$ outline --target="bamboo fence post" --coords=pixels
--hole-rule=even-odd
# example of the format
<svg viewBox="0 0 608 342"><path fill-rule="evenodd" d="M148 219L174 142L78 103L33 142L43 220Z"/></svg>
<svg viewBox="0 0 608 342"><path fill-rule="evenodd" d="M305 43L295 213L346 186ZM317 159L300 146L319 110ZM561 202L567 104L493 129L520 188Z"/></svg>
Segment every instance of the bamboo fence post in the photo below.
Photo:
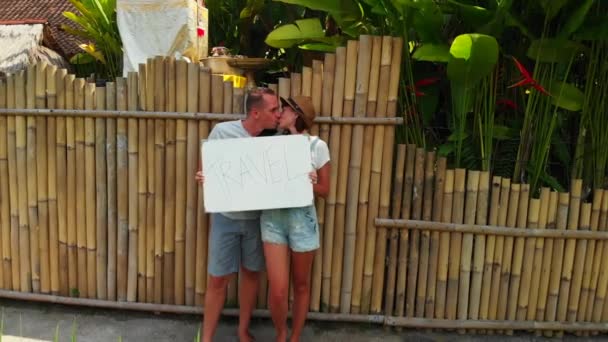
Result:
<svg viewBox="0 0 608 342"><path fill-rule="evenodd" d="M450 232L441 232L440 234L438 260L435 310L435 317L441 319L446 318L446 295L447 291L449 254L450 244ZM446 223L451 222L453 209L452 207L454 196L454 170L447 170L445 176L445 181L442 208L442 216L441 221Z"/></svg>
<svg viewBox="0 0 608 342"><path fill-rule="evenodd" d="M581 303L579 306L579 310L578 321L591 321L592 319L593 305L597 288L597 283L599 276L600 259L602 254L603 243L599 241L591 240L588 247L587 257L585 263L585 277L583 281L583 290L581 294ZM598 231L600 228L600 216L602 204L602 200L605 190L599 189L594 190L591 223L591 231ZM601 226L602 230L606 228ZM591 264L591 268L587 266Z"/></svg>
<svg viewBox="0 0 608 342"><path fill-rule="evenodd" d="M331 157L338 162L332 168L338 174L335 199L335 212L325 213L327 217L323 219L328 222L330 229L323 228L323 245L322 258L323 262L322 279L321 310L325 312L336 312L339 306L340 284L342 274L341 265L341 259L343 255L344 212L345 208L346 186L348 162L343 159L343 154L350 153L350 149L346 152L344 146L350 146L350 135L347 143L345 135L341 133L340 137L341 141L338 156ZM336 54L325 54L325 59L322 64L313 62L313 101L316 97L320 113L326 110L331 112L334 106L332 102L334 96L314 96L315 86L331 92L335 85L335 78ZM354 96L355 84L355 66L348 65L348 61L353 62L350 54L357 52L347 48L346 67L344 79L344 97L345 105L341 114L352 116L352 100ZM329 223L332 214L335 215L335 221ZM347 112L346 106L350 107L351 111ZM350 100L350 105L345 104Z"/></svg>
<svg viewBox="0 0 608 342"><path fill-rule="evenodd" d="M361 168L356 225L356 235L353 242L355 246L353 274L352 279L352 294L348 310L352 313L359 313L361 306L361 296L365 257L368 249L366 245L375 246L375 240L376 230L368 215L372 204L378 205L379 199L379 194L378 190L380 181L379 176L381 164L383 136L375 137L375 130L373 126L369 125L365 127L361 161ZM365 114L368 118L381 115L377 112L378 98L378 92L382 38L378 36L372 37L371 64L369 76L368 95ZM376 160L377 177L373 189L371 185L373 156ZM384 112L386 109L388 82L384 85L385 89ZM371 199L375 196L375 203L371 203ZM373 141L377 141L379 145L375 145ZM388 64L390 68L390 53Z"/></svg>
<svg viewBox="0 0 608 342"><path fill-rule="evenodd" d="M30 265L32 285L32 292L40 292L40 253L39 249L40 237L40 227L38 205L37 172L37 153L39 149L37 142L38 126L39 118L32 116L27 116L26 121L27 132L26 135L26 162L28 215L30 254ZM26 91L26 108L30 109L34 109L37 104L44 108L44 100L38 100L37 97L42 97L45 91L45 84L42 78L42 67L46 68L46 64L39 63L36 65L31 65L27 68Z"/></svg>
<svg viewBox="0 0 608 342"><path fill-rule="evenodd" d="M77 254L78 256L77 243L76 212L76 185L75 130L75 118L69 117L65 119L65 135L66 139L65 158L66 163L65 182L66 216L64 229L60 227L60 231L64 230L66 235L67 249L68 280L66 292L68 296L75 296L73 292L78 286L78 277L77 273L78 269ZM67 74L64 79L65 97L65 109L74 109L74 103L75 87L74 83L75 77L73 74ZM60 171L59 175L62 175ZM62 224L60 219L60 225Z"/></svg>
<svg viewBox="0 0 608 342"><path fill-rule="evenodd" d="M361 287L362 295L360 308L353 313L362 312L366 314L370 311L372 292L372 285L377 238L386 241L387 231L385 227L376 229L373 220L378 214L380 207L380 192L376 190L380 188L382 173L382 152L384 148L384 138L385 128L381 125L374 127L374 133L371 169L370 189L374 189L369 194L369 209L366 222L367 236L365 240L365 251ZM374 43L378 47L373 51L374 55L379 57L379 61L373 64L379 63L379 71L371 73L371 100L368 104L368 112L375 111L376 117L386 117L388 108L388 95L391 75L392 37L374 37ZM399 197L402 189L398 189ZM394 263L396 267L396 253ZM392 284L394 288L394 277Z"/></svg>
<svg viewBox="0 0 608 342"><path fill-rule="evenodd" d="M549 282L549 286L547 298L545 321L556 321L560 283L560 279L562 275L562 270L565 239L555 239L554 244L551 266L551 272ZM565 230L567 226L568 214L568 210L570 199L570 193L559 193L556 228L560 230ZM545 336L550 337L554 334L551 331L545 332Z"/></svg>
<svg viewBox="0 0 608 342"><path fill-rule="evenodd" d="M117 264L116 268L117 296L117 301L127 301L128 255L128 179L127 120L120 118L117 121L116 139L117 153L117 160L116 164L117 172L117 190L116 194L117 204L117 241L116 246ZM117 92L117 109L127 109L127 86L126 79L122 78L116 78Z"/></svg>
<svg viewBox="0 0 608 342"><path fill-rule="evenodd" d="M541 275L539 289L537 309L535 315L535 320L540 321L546 320L545 312L548 299L548 295L550 280L550 276L552 265L554 239L545 239L544 244L543 257L541 269ZM555 229L556 225L558 204L558 192L549 192L549 202L547 210L547 222L546 229ZM541 190L541 198L543 193Z"/></svg>
<svg viewBox="0 0 608 342"><path fill-rule="evenodd" d="M197 212L196 255L195 297L195 305L202 305L206 289L207 270L208 232L208 216L204 211L204 202L202 186L197 184L198 195L197 193ZM211 90L211 77L210 68L199 68L199 112L209 112L211 108L210 100ZM197 161L200 158L199 141L208 137L210 125L208 121L202 120L198 124ZM200 168L200 162L198 164Z"/></svg>
<svg viewBox="0 0 608 342"><path fill-rule="evenodd" d="M50 276L50 293L55 295L59 294L60 289L59 272L59 256L58 233L57 186L57 165L55 149L57 129L57 120L54 116L47 118L47 139L45 147L47 153L48 169L48 211L49 215L48 228L49 251L48 256L48 264ZM57 66L48 66L46 71L47 95L47 108L52 109L57 108L57 90L59 85L63 86L63 78L58 85L57 75Z"/></svg>
<svg viewBox="0 0 608 342"><path fill-rule="evenodd" d="M18 191L19 248L20 264L20 290L23 292L32 292L32 275L30 249L30 226L28 220L28 191ZM16 145L16 172L17 185L19 189L28 189L28 173L27 160L28 156L27 145L27 133L26 118L18 115L15 119ZM25 108L25 76L23 71L17 73L14 81L15 89L15 108Z"/></svg>
<svg viewBox="0 0 608 342"><path fill-rule="evenodd" d="M397 275L395 312L394 313L395 316L403 316L405 313L405 305L407 292L407 271L409 251L409 239L410 233L408 229L399 231L399 246ZM414 178L416 163L416 146L413 144L408 144L406 150L406 159L404 183L404 188L402 198L401 219L410 219L412 208Z"/></svg>
<svg viewBox="0 0 608 342"><path fill-rule="evenodd" d="M386 284L384 311L385 315L389 316L393 316L393 309L395 302L395 289L396 283L397 261L398 233L398 229L391 229L388 262L388 268ZM392 197L393 200L392 205L391 217L397 219L400 217L403 198L403 187L406 156L406 145L398 143L397 148L395 167L395 174ZM387 229L384 227L379 227L378 229Z"/></svg>
<svg viewBox="0 0 608 342"><path fill-rule="evenodd" d="M116 136L117 138L116 119L110 117L106 122L106 161L107 169L106 173L107 177L107 270L107 300L116 301L116 275L117 257L116 253L117 233L117 161L116 157L117 145ZM116 110L117 95L115 82L108 82L106 85L106 108L109 110Z"/></svg>
<svg viewBox="0 0 608 342"><path fill-rule="evenodd" d="M471 284L468 319L478 320L480 315L480 304L483 291L484 263L486 251L486 235L482 234L477 234L474 238L474 247L472 271ZM490 194L490 175L488 171L481 171L479 177L479 183L477 205L477 213L475 221L477 225L487 225ZM496 215L496 210L492 213Z"/></svg>
<svg viewBox="0 0 608 342"><path fill-rule="evenodd" d="M424 317L426 308L425 304L427 296L428 278L430 254L430 232L425 230L421 232L420 247L420 256L418 272L418 279L415 315L417 317ZM432 221L433 199L433 190L435 159L435 152L427 152L426 156L424 180L423 211L422 219L426 221Z"/></svg>
<svg viewBox="0 0 608 342"><path fill-rule="evenodd" d="M458 319L467 320L469 311L469 297L473 247L473 233L468 233L463 235L461 250L460 265L460 274L458 292ZM466 187L465 215L464 224L475 224L477 214L479 190L480 186L480 171L468 171ZM465 330L461 329L458 333L465 333ZM474 296L477 294L473 293L470 295Z"/></svg>
<svg viewBox="0 0 608 342"><path fill-rule="evenodd" d="M337 273L343 269L342 280L342 291L335 297L341 297L340 304L340 312L345 313L350 312L352 288L354 259L355 253L358 201L361 182L363 148L364 138L364 129L363 125L354 125L351 146L351 156L349 162L349 175L347 185L345 230L344 239L344 259L342 260L334 255L334 261L339 260L343 262L333 263L338 266L335 272L338 285L340 276ZM361 117L365 116L367 109L371 63L372 37L368 35L361 35L359 42L359 55L357 67L356 96L355 94L354 117Z"/></svg>
<svg viewBox="0 0 608 342"><path fill-rule="evenodd" d="M96 202L96 222L97 262L96 267L97 279L97 295L98 299L107 300L107 266L108 262L107 253L107 207L108 203L107 190L107 169L106 162L107 158L106 153L106 119L100 118L95 118L95 170ZM96 101L96 109L102 110L106 109L106 87L99 87L95 89Z"/></svg>
<svg viewBox="0 0 608 342"><path fill-rule="evenodd" d="M435 318L435 312L436 292L437 284L437 273L439 253L439 232L432 232L429 246L430 250L429 254L428 287L426 291L427 293L425 304L425 318ZM441 221L442 215L443 193L444 195L447 160L444 156L437 159L436 174L434 185L432 221L438 222Z"/></svg>
<svg viewBox="0 0 608 342"><path fill-rule="evenodd" d="M608 191L604 191L604 195L601 212L600 222L600 226L603 227L604 231L608 229ZM606 298L606 296L604 296L604 300L603 304L601 320L603 321L607 321L608 319L608 304ZM594 336L598 333L594 332ZM601 285L604 286L603 282ZM604 251L606 248L605 246Z"/></svg>
<svg viewBox="0 0 608 342"><path fill-rule="evenodd" d="M408 272L406 299L406 316L413 317L415 312L416 292L416 288L418 280L418 273L419 259L420 231L415 229L412 233L411 243L409 248L410 254L408 261ZM412 218L419 221L422 217L422 209L424 189L424 184L425 152L423 148L417 148L415 152L415 164L412 200L413 205L412 210Z"/></svg>
<svg viewBox="0 0 608 342"><path fill-rule="evenodd" d="M522 260L521 283L519 289L518 301L516 319L520 321L526 320L532 291L531 285L532 281L532 272L535 265L534 262L536 239L534 238L526 238L525 243L524 254ZM540 199L531 199L529 203L528 223L526 227L532 229L538 229L540 218ZM532 263L528 262L532 259Z"/></svg>
<svg viewBox="0 0 608 342"><path fill-rule="evenodd" d="M485 253L483 265L483 272L481 294L479 308L479 318L483 320L489 319L490 292L493 286L492 282L492 278L494 266L494 255L497 237L494 235L489 235L486 240ZM497 176L493 176L491 184L491 203L488 223L491 225L497 225L498 223L499 210L501 194L501 178Z"/></svg>
<svg viewBox="0 0 608 342"><path fill-rule="evenodd" d="M605 240L602 244L601 252L601 263L599 269L599 274L595 299L592 312L592 318L593 322L599 322L604 319L603 314L605 304L606 294L608 287L608 267L606 267L606 260L608 260L608 245ZM608 191L605 190L604 193L601 212L600 225L602 231L606 231L608 227L606 220L608 216ZM598 256L600 251L598 251Z"/></svg>
<svg viewBox="0 0 608 342"><path fill-rule="evenodd" d="M302 73L292 72L290 75L290 85L291 87L290 92L291 96L300 96L302 91Z"/></svg>
<svg viewBox="0 0 608 342"><path fill-rule="evenodd" d="M185 304L185 254L186 196L186 177L192 178L192 174L186 175L187 152L186 148L187 136L187 126L185 120L177 120L176 127L176 170L176 184L175 203L176 207L175 220L175 233L174 237L175 245L175 304L180 305ZM178 112L184 112L188 110L188 64L184 61L178 61L176 67L176 78L177 100L176 108ZM232 83L228 83L232 88Z"/></svg>
<svg viewBox="0 0 608 342"><path fill-rule="evenodd" d="M2 284L2 288L8 290L12 289L12 267L11 244L11 228L10 224L11 220L10 214L9 185L8 156L8 149L7 140L8 142L7 120L7 116L0 116L0 222L2 241ZM0 108L8 108L7 101L7 86L4 81L0 81Z"/></svg>
<svg viewBox="0 0 608 342"><path fill-rule="evenodd" d="M535 320L541 281L544 244L545 243L544 238L537 238L534 240L533 255L533 261L531 267L528 263L526 267L531 268L531 278L529 294L526 313L521 320ZM547 188L541 188L540 197L538 200L539 211L537 229L544 229L547 227L550 196L550 190ZM524 258L525 262L529 259ZM533 216L531 212L530 216Z"/></svg>
<svg viewBox="0 0 608 342"><path fill-rule="evenodd" d="M85 117L85 180L86 238L87 268L87 293L89 298L97 298L97 271L96 267L97 263L96 257L97 252L96 239L96 209L95 186L96 182L95 167L95 122L93 118ZM86 83L85 88L85 110L90 110L94 109L95 83Z"/></svg>
<svg viewBox="0 0 608 342"><path fill-rule="evenodd" d="M312 67L304 66L303 65L301 74L302 76L301 95L304 96L311 96L312 94L312 80L313 74ZM336 57L338 54L338 48L340 48L345 52L345 47L340 47L336 48Z"/></svg>
<svg viewBox="0 0 608 342"><path fill-rule="evenodd" d="M21 252L20 248L19 203L18 191L9 191L10 218L11 254L11 265L12 291L20 291L21 287L21 273L20 260ZM8 184L17 184L17 167L16 144L16 117L10 115L7 119L7 136ZM12 75L8 75L7 80L7 108L12 109L16 108L16 97L17 89L15 88L16 78Z"/></svg>
<svg viewBox="0 0 608 342"><path fill-rule="evenodd" d="M516 320L518 301L518 296L520 288L524 250L526 243L526 239L523 237L517 237L515 240L512 263L512 268L509 281L509 287L508 291L509 299L507 305L507 320ZM518 212L517 227L524 230L527 226L527 218L529 207L529 184L522 184L520 188L520 196L518 208ZM507 332L508 336L513 334L513 330L508 330Z"/></svg>
<svg viewBox="0 0 608 342"><path fill-rule="evenodd" d="M147 221L148 201L148 181L147 177L148 173L148 151L147 144L148 140L147 123L146 119L137 119L138 147L137 193L139 234L138 234L137 279L137 302L148 302L152 301L148 298L149 290L148 292L147 255L148 250L147 248L148 234L151 232ZM142 95L146 93L145 84L146 78L145 69L140 66L138 77L139 81L138 87L140 94L139 98L143 102ZM153 297L153 287L150 292Z"/></svg>
<svg viewBox="0 0 608 342"><path fill-rule="evenodd" d="M154 173L155 189L155 201L154 205L155 217L155 266L154 289L154 303L164 303L163 296L163 276L167 277L163 269L164 258L163 251L163 237L165 202L164 179L165 181L165 120L155 120L155 158ZM165 63L164 58L157 56L153 64L154 68L154 111L166 111L165 102L165 93L164 89L165 81Z"/></svg>
<svg viewBox="0 0 608 342"><path fill-rule="evenodd" d="M138 130L137 119L131 118L128 121L127 145L128 153L128 237L128 260L127 283L127 301L132 302L137 301L137 278L138 264L137 260L139 247L138 242L139 227L138 214ZM128 109L133 111L137 110L138 100L138 80L136 72L129 72L127 80L128 94Z"/></svg>
<svg viewBox="0 0 608 342"><path fill-rule="evenodd" d="M147 177L146 232L146 301L149 303L160 303L156 296L155 287L158 278L156 274L155 264L156 260L155 253L156 225L155 218L156 214L155 205L155 188L156 184L155 179L156 166L155 155L155 141L156 137L155 128L155 120L147 119L146 122L147 129L146 130L147 137L146 141L147 169ZM146 103L145 110L155 110L155 101L154 103L156 82L155 80L156 72L155 60L150 57L145 65L145 88L140 90L145 96Z"/></svg>
<svg viewBox="0 0 608 342"><path fill-rule="evenodd" d="M186 206L185 231L185 304L191 306L195 304L195 276L196 270L195 265L196 243L196 218L197 214L196 209L197 185L194 176L197 171L198 165L198 129L196 120L188 120L187 125L187 139L186 143L187 149L186 153L187 163L185 172L186 182ZM198 108L199 76L199 66L195 63L189 63L187 69L187 112L197 112ZM242 98L240 103L243 103Z"/></svg>
<svg viewBox="0 0 608 342"><path fill-rule="evenodd" d="M370 306L371 310L367 310L367 303L363 303L363 313L372 312L376 313L381 311L382 301L382 294L384 286L386 247L386 229L378 230L374 254L374 267L372 275L371 298ZM393 157L395 128L390 126L385 129L382 156L379 214L380 217L388 217L390 209L390 201ZM387 109L387 117L391 118L397 116L397 100L399 85L403 43L403 39L394 37L392 40L392 51L390 73L388 98ZM363 289L363 293L368 293L366 283L364 283Z"/></svg>
<svg viewBox="0 0 608 342"><path fill-rule="evenodd" d="M557 320L563 322L567 320L568 302L570 296L572 280L573 280L573 268L577 242L573 239L567 239L563 264L560 286L558 304ZM582 179L575 179L571 185L570 202L570 206L568 216L568 230L577 230L579 225L580 219L581 201L582 183ZM558 332L558 336L564 333L562 332Z"/></svg>
<svg viewBox="0 0 608 342"><path fill-rule="evenodd" d="M496 320L498 317L498 303L501 292L500 291L503 255L504 243L504 236L497 236L495 240L495 246L494 251L492 273L489 308L488 315L490 320ZM499 202L498 223L499 226L506 226L509 203L511 184L510 179L501 178L500 198Z"/></svg>
<svg viewBox="0 0 608 342"><path fill-rule="evenodd" d="M75 137L76 159L75 163L76 173L76 200L75 204L86 206L86 200L85 190L86 186L86 177L85 168L81 166L85 164L85 120L82 116L75 119ZM82 210L76 210L76 218L77 240L78 254L77 258L78 262L78 285L76 297L88 298L87 273L86 228L86 207ZM75 109L84 110L84 94L85 80L81 78L77 78L74 83L74 99Z"/></svg>
<svg viewBox="0 0 608 342"><path fill-rule="evenodd" d="M567 320L570 322L575 322L579 311L579 300L581 299L581 295L583 278L583 272L586 267L585 263L586 259L588 241L584 239L576 240L576 252L574 260L575 263L573 273L571 292L569 299L567 315ZM585 203L581 205L580 220L580 230L590 230L591 213L592 205L591 203Z"/></svg>
<svg viewBox="0 0 608 342"><path fill-rule="evenodd" d="M459 276L462 242L462 233L451 233L450 239L449 256L448 283L446 303L446 319L456 319L457 315ZM464 215L465 198L466 176L466 169L456 169L454 172L454 195L452 215L452 222L457 223L463 223Z"/></svg>

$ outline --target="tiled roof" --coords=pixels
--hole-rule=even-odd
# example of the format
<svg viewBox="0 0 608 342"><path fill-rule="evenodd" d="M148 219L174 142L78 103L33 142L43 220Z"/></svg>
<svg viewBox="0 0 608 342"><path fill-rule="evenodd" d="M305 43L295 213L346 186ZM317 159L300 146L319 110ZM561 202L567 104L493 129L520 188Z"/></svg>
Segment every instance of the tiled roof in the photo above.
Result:
<svg viewBox="0 0 608 342"><path fill-rule="evenodd" d="M62 51L57 52L64 54L68 57L79 52L78 41L72 36L60 30L59 27L62 24L70 24L70 21L61 14L65 11L76 11L71 3L67 0L0 0L0 23L8 24L11 23L30 23L34 20L39 20L48 21L53 36Z"/></svg>

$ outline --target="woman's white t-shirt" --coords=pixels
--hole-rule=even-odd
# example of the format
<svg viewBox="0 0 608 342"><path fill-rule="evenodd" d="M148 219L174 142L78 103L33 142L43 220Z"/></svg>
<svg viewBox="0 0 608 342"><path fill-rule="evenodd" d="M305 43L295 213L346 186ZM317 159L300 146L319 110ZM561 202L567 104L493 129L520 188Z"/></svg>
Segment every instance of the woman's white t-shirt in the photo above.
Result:
<svg viewBox="0 0 608 342"><path fill-rule="evenodd" d="M315 170L318 170L323 167L326 163L330 161L329 149L328 148L327 143L322 140L317 136L310 136L311 151L311 155L312 165Z"/></svg>

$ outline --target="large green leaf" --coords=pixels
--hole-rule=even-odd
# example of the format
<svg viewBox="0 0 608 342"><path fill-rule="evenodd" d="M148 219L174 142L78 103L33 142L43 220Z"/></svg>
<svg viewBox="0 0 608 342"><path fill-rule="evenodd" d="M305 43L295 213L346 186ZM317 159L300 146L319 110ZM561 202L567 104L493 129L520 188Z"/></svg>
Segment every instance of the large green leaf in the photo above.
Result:
<svg viewBox="0 0 608 342"><path fill-rule="evenodd" d="M596 0L583 0L583 2L572 14L568 19L565 24L558 37L563 38L567 38L579 28L583 23L587 14L591 8L595 1Z"/></svg>
<svg viewBox="0 0 608 342"><path fill-rule="evenodd" d="M465 23L475 28L481 27L491 21L494 15L492 12L485 8L478 6L463 4L457 1L453 0L448 0L448 3L452 4L457 13L461 16Z"/></svg>
<svg viewBox="0 0 608 342"><path fill-rule="evenodd" d="M584 49L584 46L579 43L569 40L553 38L547 39L540 39L532 41L532 42L527 52L527 56L539 62L554 63L562 62L566 63L572 59L574 55L578 53Z"/></svg>
<svg viewBox="0 0 608 342"><path fill-rule="evenodd" d="M317 40L325 38L325 34L318 18L297 20L294 24L289 24L281 26L269 33L265 41L267 45L277 48L288 48L301 43L307 40Z"/></svg>
<svg viewBox="0 0 608 342"><path fill-rule="evenodd" d="M596 15L598 14L588 17L574 35L575 39L587 40L591 41L598 40L608 40L608 15Z"/></svg>
<svg viewBox="0 0 608 342"><path fill-rule="evenodd" d="M548 84L547 90L551 95L551 100L554 105L567 110L574 111L580 111L582 108L584 100L584 93L579 89L575 86L571 84L558 81L554 81Z"/></svg>
<svg viewBox="0 0 608 342"><path fill-rule="evenodd" d="M438 62L448 62L450 59L450 49L447 45L437 44L424 44L416 49L412 56L413 58L421 61Z"/></svg>
<svg viewBox="0 0 608 342"><path fill-rule="evenodd" d="M541 6L545 12L546 16L550 19L554 18L558 13L561 9L563 7L570 1L568 0L539 0Z"/></svg>
<svg viewBox="0 0 608 342"><path fill-rule="evenodd" d="M426 0L422 0L420 1L415 1L416 5L412 8L416 8L416 10L413 14L413 25L422 42L435 43L440 43L443 41L442 32L444 17L439 6L434 1Z"/></svg>
<svg viewBox="0 0 608 342"><path fill-rule="evenodd" d="M447 71L448 77L451 81L457 84L463 85L468 88L473 86L477 81L486 76L492 71L498 59L498 44L495 38L487 35L477 34L464 34L457 37L453 42L450 48L451 57L449 62Z"/></svg>
<svg viewBox="0 0 608 342"><path fill-rule="evenodd" d="M340 25L343 21L355 20L361 17L361 11L359 5L356 1L348 0L273 0L290 4L303 6L311 9L326 12L328 13L337 20Z"/></svg>

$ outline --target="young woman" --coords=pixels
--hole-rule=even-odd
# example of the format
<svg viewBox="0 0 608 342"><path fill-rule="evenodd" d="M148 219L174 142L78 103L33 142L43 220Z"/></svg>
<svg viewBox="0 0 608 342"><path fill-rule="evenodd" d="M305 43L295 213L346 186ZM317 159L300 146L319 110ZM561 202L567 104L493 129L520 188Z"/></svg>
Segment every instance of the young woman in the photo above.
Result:
<svg viewBox="0 0 608 342"><path fill-rule="evenodd" d="M306 207L267 210L263 211L260 219L261 231L269 283L269 302L272 319L277 332L277 341L285 342L287 335L287 325L289 282L289 256L291 253L291 269L293 279L294 295L291 342L299 341L305 322L309 306L310 294L310 278L315 251L320 247L320 238L316 211L314 203ZM290 134L305 134L310 140L312 164L313 171L310 176L313 183L313 191L315 196L326 197L329 191L330 172L329 151L326 143L317 137L308 135L308 131L312 125L315 117L315 113L310 97L294 97L287 99L281 98L283 109L278 128Z"/></svg>

